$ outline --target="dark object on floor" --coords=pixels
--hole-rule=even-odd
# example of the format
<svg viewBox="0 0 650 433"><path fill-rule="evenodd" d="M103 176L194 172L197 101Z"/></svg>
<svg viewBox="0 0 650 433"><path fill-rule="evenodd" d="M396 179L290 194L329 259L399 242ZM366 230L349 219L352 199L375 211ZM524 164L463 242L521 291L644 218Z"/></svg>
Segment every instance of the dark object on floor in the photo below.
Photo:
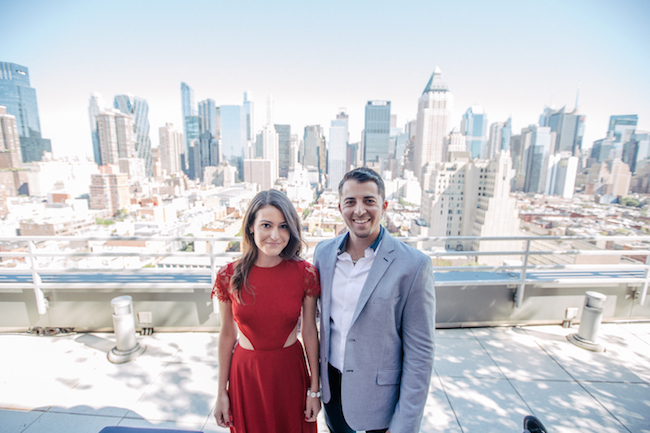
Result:
<svg viewBox="0 0 650 433"><path fill-rule="evenodd" d="M526 416L523 421L524 433L548 433L546 429L541 422L536 417L532 416Z"/></svg>

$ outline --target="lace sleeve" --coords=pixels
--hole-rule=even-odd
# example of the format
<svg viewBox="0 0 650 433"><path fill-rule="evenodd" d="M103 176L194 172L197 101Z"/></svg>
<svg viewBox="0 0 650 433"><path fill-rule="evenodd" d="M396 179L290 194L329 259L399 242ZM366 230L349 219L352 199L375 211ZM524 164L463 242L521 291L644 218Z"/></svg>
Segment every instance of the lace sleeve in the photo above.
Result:
<svg viewBox="0 0 650 433"><path fill-rule="evenodd" d="M213 286L211 298L217 297L218 300L222 302L231 302L230 293L230 280L232 276L232 271L231 266L224 266L218 271L214 287Z"/></svg>
<svg viewBox="0 0 650 433"><path fill-rule="evenodd" d="M312 264L306 261L303 262L304 270L304 295L316 297L320 296L320 280L318 271L316 267Z"/></svg>

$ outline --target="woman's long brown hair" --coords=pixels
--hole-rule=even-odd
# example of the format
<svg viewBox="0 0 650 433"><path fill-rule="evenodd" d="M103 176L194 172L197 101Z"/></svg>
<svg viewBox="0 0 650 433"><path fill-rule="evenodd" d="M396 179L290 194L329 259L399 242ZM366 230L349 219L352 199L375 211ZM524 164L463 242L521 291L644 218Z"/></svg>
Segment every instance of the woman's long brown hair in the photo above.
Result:
<svg viewBox="0 0 650 433"><path fill-rule="evenodd" d="M296 211L289 199L280 191L272 189L257 194L251 201L242 222L243 252L242 257L235 263L230 285L230 289L239 303L244 304L241 294L242 288L254 296L253 288L248 281L248 276L258 257L258 249L254 240L254 235L250 233L258 212L262 207L270 205L275 207L282 213L287 224L290 235L289 242L279 255L284 259L299 259L303 242L301 235L301 223Z"/></svg>

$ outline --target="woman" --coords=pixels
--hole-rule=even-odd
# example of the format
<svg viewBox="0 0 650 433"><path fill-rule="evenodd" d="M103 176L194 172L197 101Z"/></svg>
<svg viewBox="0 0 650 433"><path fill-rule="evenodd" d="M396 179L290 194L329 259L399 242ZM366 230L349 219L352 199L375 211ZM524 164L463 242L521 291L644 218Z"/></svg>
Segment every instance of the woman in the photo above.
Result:
<svg viewBox="0 0 650 433"><path fill-rule="evenodd" d="M213 291L220 301L221 327L219 342L219 373L216 409L214 415L219 425L237 433L300 432L317 432L316 419L320 406L318 355L318 338L316 324L316 302L320 293L319 278L316 268L299 257L302 244L300 220L291 203L284 194L275 189L258 193L251 202L242 223L243 243L243 254L240 259L220 269ZM309 376L302 345L297 338L298 322L302 316L301 332L310 372ZM237 341L237 327L241 332Z"/></svg>

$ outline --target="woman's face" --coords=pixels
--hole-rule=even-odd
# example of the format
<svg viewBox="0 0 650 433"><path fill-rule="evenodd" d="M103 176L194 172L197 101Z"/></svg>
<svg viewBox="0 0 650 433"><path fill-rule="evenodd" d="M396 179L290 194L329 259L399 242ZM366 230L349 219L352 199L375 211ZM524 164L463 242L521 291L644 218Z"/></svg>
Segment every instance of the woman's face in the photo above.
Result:
<svg viewBox="0 0 650 433"><path fill-rule="evenodd" d="M274 206L267 205L257 210L254 223L250 229L253 233L255 244L257 246L259 254L258 258L269 258L278 257L287 245L291 237L288 225L282 212Z"/></svg>

